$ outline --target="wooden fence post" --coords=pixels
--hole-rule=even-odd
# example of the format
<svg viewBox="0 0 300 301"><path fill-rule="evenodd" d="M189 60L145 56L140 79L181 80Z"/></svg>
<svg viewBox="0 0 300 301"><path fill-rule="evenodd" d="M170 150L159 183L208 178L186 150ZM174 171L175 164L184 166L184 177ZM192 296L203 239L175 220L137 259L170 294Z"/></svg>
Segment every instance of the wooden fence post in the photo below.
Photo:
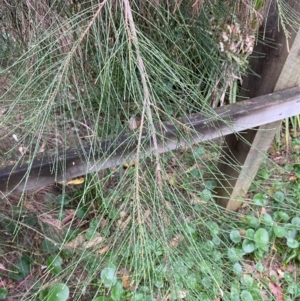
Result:
<svg viewBox="0 0 300 301"><path fill-rule="evenodd" d="M275 1L272 1L266 25L266 37L272 40L276 43L275 47L269 47L261 43L257 44L254 50L254 55L265 54L264 58L253 58L250 62L250 70L261 76L254 75L250 75L244 79L242 97L255 97L268 94L273 92L298 86L300 85L300 30L289 28L290 36L288 42L280 21L275 5ZM220 161L218 165L220 173L219 186L216 190L218 203L227 209L232 210L237 210L241 204L259 168L264 157L274 138L276 131L281 121L277 121L254 129L251 129L239 135L233 134L226 136L224 146L221 152ZM287 4L300 14L300 4L292 0L286 0Z"/></svg>

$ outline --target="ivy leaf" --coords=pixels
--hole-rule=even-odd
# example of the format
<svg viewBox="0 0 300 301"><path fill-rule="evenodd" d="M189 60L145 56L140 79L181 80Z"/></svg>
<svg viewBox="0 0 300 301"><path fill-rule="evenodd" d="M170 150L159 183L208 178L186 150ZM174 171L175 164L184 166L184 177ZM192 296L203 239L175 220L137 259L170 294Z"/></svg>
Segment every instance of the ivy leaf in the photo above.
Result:
<svg viewBox="0 0 300 301"><path fill-rule="evenodd" d="M276 237L281 238L285 237L286 233L286 231L284 227L280 226L275 226L273 229L273 231Z"/></svg>
<svg viewBox="0 0 300 301"><path fill-rule="evenodd" d="M252 277L250 275L246 274L241 278L241 284L243 285L247 288L249 288L253 285L254 281Z"/></svg>
<svg viewBox="0 0 300 301"><path fill-rule="evenodd" d="M246 220L249 226L253 228L258 228L260 223L259 219L253 216L249 215L247 215L246 218Z"/></svg>
<svg viewBox="0 0 300 301"><path fill-rule="evenodd" d="M216 222L208 221L210 222L206 222L208 223L206 224L209 229L212 233L212 234L217 235L218 235L220 230L219 231L219 227L217 223Z"/></svg>
<svg viewBox="0 0 300 301"><path fill-rule="evenodd" d="M265 212L262 216L262 221L265 225L272 226L273 224L273 220L270 214L266 213Z"/></svg>
<svg viewBox="0 0 300 301"><path fill-rule="evenodd" d="M30 273L31 269L31 262L32 262L31 258L25 255L23 255L19 262L13 266L11 270L8 274L10 278L16 281L19 281L23 279Z"/></svg>
<svg viewBox="0 0 300 301"><path fill-rule="evenodd" d="M252 253L256 248L255 243L253 241L246 239L245 239L242 244L242 248L245 253Z"/></svg>
<svg viewBox="0 0 300 301"><path fill-rule="evenodd" d="M299 247L299 242L296 240L292 238L287 238L287 243L288 247L289 247L293 249L295 249Z"/></svg>
<svg viewBox="0 0 300 301"><path fill-rule="evenodd" d="M117 283L117 278L115 273L116 271L116 267L112 265L109 267L107 267L102 270L100 276L103 283L105 287L109 288L113 286Z"/></svg>
<svg viewBox="0 0 300 301"><path fill-rule="evenodd" d="M298 226L300 229L300 217L294 217L291 222L294 226Z"/></svg>
<svg viewBox="0 0 300 301"><path fill-rule="evenodd" d="M279 211L278 214L279 218L286 222L290 219L289 215L285 212L283 211Z"/></svg>
<svg viewBox="0 0 300 301"><path fill-rule="evenodd" d="M120 301L124 290L123 289L122 283L119 280L113 288L112 287L111 294L111 298L115 301Z"/></svg>
<svg viewBox="0 0 300 301"><path fill-rule="evenodd" d="M274 193L273 197L276 201L283 202L285 198L285 196L283 192L279 191L278 191Z"/></svg>
<svg viewBox="0 0 300 301"><path fill-rule="evenodd" d="M233 271L235 275L241 275L242 273L242 267L239 263L235 263L233 266Z"/></svg>
<svg viewBox="0 0 300 301"><path fill-rule="evenodd" d="M229 260L231 261L229 262L235 263L241 260L242 259L242 255L238 253L238 251L237 250L233 248L229 248L227 251L227 255Z"/></svg>
<svg viewBox="0 0 300 301"><path fill-rule="evenodd" d="M234 243L238 243L241 242L241 236L238 230L234 229L230 232L230 238Z"/></svg>
<svg viewBox="0 0 300 301"><path fill-rule="evenodd" d="M254 194L253 200L256 205L261 206L267 205L266 204L266 196L260 193L259 193L255 195Z"/></svg>
<svg viewBox="0 0 300 301"><path fill-rule="evenodd" d="M47 259L46 264L49 269L51 272L52 273L56 275L60 273L62 270L62 262L63 262L61 257L56 255L52 255Z"/></svg>
<svg viewBox="0 0 300 301"><path fill-rule="evenodd" d="M0 288L0 300L5 300L8 294L8 290L5 288Z"/></svg>
<svg viewBox="0 0 300 301"><path fill-rule="evenodd" d="M255 233L254 236L254 240L257 246L261 249L265 249L269 242L269 236L267 230L263 228L259 228Z"/></svg>
<svg viewBox="0 0 300 301"><path fill-rule="evenodd" d="M62 283L60 283L53 286L48 290L50 291L46 291L44 295L43 301L65 301L68 299L69 295L69 290L68 286Z"/></svg>
<svg viewBox="0 0 300 301"><path fill-rule="evenodd" d="M253 301L253 297L251 293L249 291L245 290L244 289L241 293L241 300L244 301Z"/></svg>
<svg viewBox="0 0 300 301"><path fill-rule="evenodd" d="M133 295L131 299L131 301L143 301L144 299L144 294L140 293L137 293Z"/></svg>

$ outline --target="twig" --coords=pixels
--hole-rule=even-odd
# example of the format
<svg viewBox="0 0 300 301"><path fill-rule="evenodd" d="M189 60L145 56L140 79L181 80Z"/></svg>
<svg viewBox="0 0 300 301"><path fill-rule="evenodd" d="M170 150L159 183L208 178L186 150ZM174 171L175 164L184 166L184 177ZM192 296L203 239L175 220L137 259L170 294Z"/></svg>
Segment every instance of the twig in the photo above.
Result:
<svg viewBox="0 0 300 301"><path fill-rule="evenodd" d="M143 90L144 98L144 103L142 116L138 143L137 158L139 158L139 154L142 135L142 130L144 122L144 116L145 110L147 115L149 123L154 147L153 151L156 162L156 172L157 182L160 192L162 191L162 181L161 168L159 158L158 146L156 133L152 115L151 108L150 95L147 83L148 79L147 72L142 58L140 52L138 40L137 33L132 14L132 11L128 0L123 0L124 6L125 15L125 19L129 24L129 29L130 38L132 41L135 48L137 62L141 78Z"/></svg>

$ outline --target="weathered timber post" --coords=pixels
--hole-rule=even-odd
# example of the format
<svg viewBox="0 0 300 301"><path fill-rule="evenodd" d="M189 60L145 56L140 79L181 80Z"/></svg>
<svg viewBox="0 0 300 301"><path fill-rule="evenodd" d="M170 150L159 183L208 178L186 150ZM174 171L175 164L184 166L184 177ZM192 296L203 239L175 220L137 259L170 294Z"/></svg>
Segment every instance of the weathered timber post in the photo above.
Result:
<svg viewBox="0 0 300 301"><path fill-rule="evenodd" d="M266 29L266 37L276 44L273 47L267 46L262 43L257 44L254 49L253 57L250 61L250 68L255 74L247 76L244 80L241 96L250 98L269 94L276 91L287 89L293 87L300 86L300 30L289 28L290 36L288 40L282 27L275 5L275 1L271 1L270 10L267 18L266 27L262 27L262 31ZM220 185L216 190L218 203L227 209L232 210L238 209L247 193L248 189L256 174L268 149L273 141L276 131L281 121L276 121L245 132L239 135L233 134L226 136L220 159L218 166L220 173ZM286 0L287 4L300 14L300 4L292 0ZM260 56L265 53L264 58L255 58L254 56Z"/></svg>

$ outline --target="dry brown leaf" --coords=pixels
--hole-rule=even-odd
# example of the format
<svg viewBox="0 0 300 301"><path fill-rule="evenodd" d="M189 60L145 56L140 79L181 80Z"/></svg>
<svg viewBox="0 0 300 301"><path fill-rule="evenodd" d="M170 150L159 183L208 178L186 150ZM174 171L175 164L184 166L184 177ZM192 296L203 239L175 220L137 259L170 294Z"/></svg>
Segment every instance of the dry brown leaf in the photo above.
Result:
<svg viewBox="0 0 300 301"><path fill-rule="evenodd" d="M262 207L260 211L260 215L264 215L263 214L267 213L267 211L265 207Z"/></svg>
<svg viewBox="0 0 300 301"><path fill-rule="evenodd" d="M27 147L20 146L18 149L21 154L21 155L25 155L27 153L28 149Z"/></svg>
<svg viewBox="0 0 300 301"><path fill-rule="evenodd" d="M284 277L284 271L280 269L277 269L277 273L279 277L279 279L283 279Z"/></svg>
<svg viewBox="0 0 300 301"><path fill-rule="evenodd" d="M178 296L180 299L184 299L187 295L187 292L184 290L180 290Z"/></svg>
<svg viewBox="0 0 300 301"><path fill-rule="evenodd" d="M123 217L127 216L127 212L123 210L119 212L121 213L119 214L121 218L125 218Z"/></svg>
<svg viewBox="0 0 300 301"><path fill-rule="evenodd" d="M283 292L282 289L278 283L273 283L271 280L269 283L269 288L272 293L276 299L278 301L282 301L284 300L283 296Z"/></svg>
<svg viewBox="0 0 300 301"><path fill-rule="evenodd" d="M128 270L127 269L123 269L122 272L122 284L124 289L128 289L130 286L130 274Z"/></svg>
<svg viewBox="0 0 300 301"><path fill-rule="evenodd" d="M167 215L163 212L162 214L162 218L164 223L164 225L169 226L171 224L170 220Z"/></svg>
<svg viewBox="0 0 300 301"><path fill-rule="evenodd" d="M183 237L179 235L177 235L171 240L170 245L172 247L177 248L179 244L183 239Z"/></svg>
<svg viewBox="0 0 300 301"><path fill-rule="evenodd" d="M79 185L83 183L84 183L85 180L84 177L79 177L81 178L76 178L69 181L67 181L65 185Z"/></svg>
<svg viewBox="0 0 300 301"><path fill-rule="evenodd" d="M141 120L140 120L135 117L131 117L129 120L129 125L131 130L135 130L140 127L141 123Z"/></svg>
<svg viewBox="0 0 300 301"><path fill-rule="evenodd" d="M99 236L97 236L94 238L88 241L83 244L83 247L88 249L89 248L96 246L98 246L103 241L103 237L102 237L98 235Z"/></svg>
<svg viewBox="0 0 300 301"><path fill-rule="evenodd" d="M38 219L43 223L50 225L58 230L62 230L62 222L57 219L53 218L50 214L42 214L40 215L39 215Z"/></svg>
<svg viewBox="0 0 300 301"><path fill-rule="evenodd" d="M44 140L42 143L42 145L39 150L38 152L41 153L45 151L45 148L46 144Z"/></svg>
<svg viewBox="0 0 300 301"><path fill-rule="evenodd" d="M136 161L131 161L129 162L125 162L123 165L124 168L127 168L131 166L135 166L136 165Z"/></svg>
<svg viewBox="0 0 300 301"><path fill-rule="evenodd" d="M1 279L0 277L0 288L5 288L6 286L6 281Z"/></svg>
<svg viewBox="0 0 300 301"><path fill-rule="evenodd" d="M121 227L119 228L125 229L130 221L131 220L131 216L130 214L124 222L123 222L120 220L118 220L118 225Z"/></svg>
<svg viewBox="0 0 300 301"><path fill-rule="evenodd" d="M240 229L239 232L242 237L245 237L246 235L246 230L244 229Z"/></svg>
<svg viewBox="0 0 300 301"><path fill-rule="evenodd" d="M147 209L144 213L141 218L142 219L136 222L139 224L144 224L146 220L151 214L151 210L149 209Z"/></svg>
<svg viewBox="0 0 300 301"><path fill-rule="evenodd" d="M64 248L71 249L75 249L79 246L83 244L85 240L85 235L83 234L78 235L74 240L73 240L69 242L64 245Z"/></svg>
<svg viewBox="0 0 300 301"><path fill-rule="evenodd" d="M63 220L62 222L64 226L65 225L73 219L75 214L75 210L73 209L67 209L66 212L66 216Z"/></svg>
<svg viewBox="0 0 300 301"><path fill-rule="evenodd" d="M173 210L173 207L170 201L166 201L165 204L166 204L166 208L169 210Z"/></svg>
<svg viewBox="0 0 300 301"><path fill-rule="evenodd" d="M102 255L104 254L109 250L110 246L108 245L102 248L98 251L95 253Z"/></svg>
<svg viewBox="0 0 300 301"><path fill-rule="evenodd" d="M64 245L64 248L70 249L83 248L87 248L85 249L91 248L95 246L97 246L103 242L103 237L102 237L99 235L98 235L94 238L88 241L85 241L85 236L84 234L80 234L73 240Z"/></svg>
<svg viewBox="0 0 300 301"><path fill-rule="evenodd" d="M7 270L3 264L1 262L0 265L0 270L2 270L6 271Z"/></svg>
<svg viewBox="0 0 300 301"><path fill-rule="evenodd" d="M293 181L297 180L297 176L293 175L289 177L289 181Z"/></svg>

